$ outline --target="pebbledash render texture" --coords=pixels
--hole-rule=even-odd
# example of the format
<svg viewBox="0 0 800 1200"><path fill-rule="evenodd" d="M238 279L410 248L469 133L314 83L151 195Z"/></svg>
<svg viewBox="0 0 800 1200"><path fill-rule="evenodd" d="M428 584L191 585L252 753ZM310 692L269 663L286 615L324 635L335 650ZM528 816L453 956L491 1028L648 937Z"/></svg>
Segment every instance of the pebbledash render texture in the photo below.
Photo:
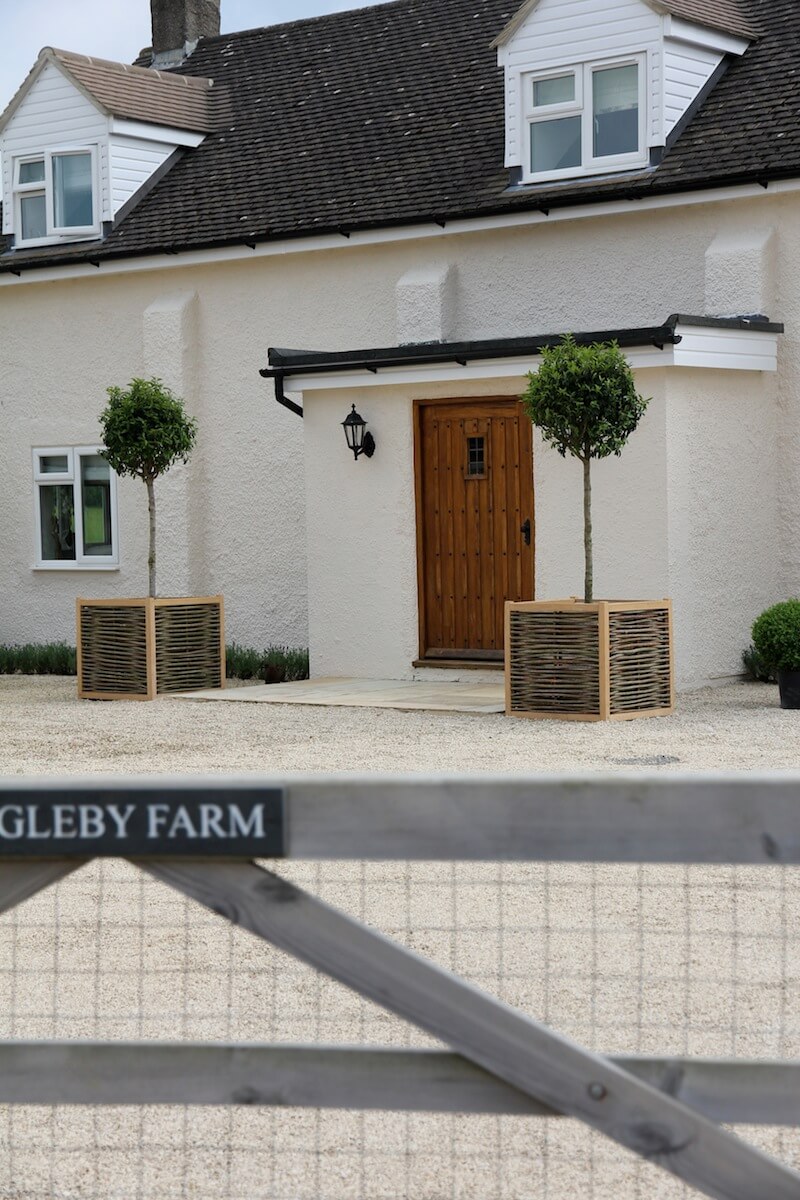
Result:
<svg viewBox="0 0 800 1200"><path fill-rule="evenodd" d="M72 466L63 486L80 495L82 463L90 472L106 386L156 376L184 397L201 430L195 459L164 482L159 498L160 584L168 596L225 594L226 635L244 644L310 645L312 675L431 679L431 650L479 652L496 668L503 648L479 644L492 622L483 610L508 600L576 595L582 578L581 488L576 474L536 436L513 463L492 452L492 430L538 365L540 348L565 333L617 336L651 405L620 461L599 463L595 478L596 593L613 599L673 599L678 685L695 686L737 674L752 620L764 606L800 588L800 492L794 448L800 441L800 229L795 192L800 179L800 34L791 0L401 0L260 29L219 35L213 0L164 2L153 45L131 64L108 63L71 51L46 51L0 123L0 138L29 134L55 94L101 129L91 144L104 211L84 240L55 228L21 242L18 214L7 206L0 264L0 318L4 332L0 419L5 468L0 477L0 557L8 566L1 641L72 639L75 600L140 596L146 571L146 508L127 480L117 482L113 551L106 563L42 561L42 516L53 462ZM455 512L449 552L465 564L458 602L484 614L468 628L469 645L427 646L422 605L435 603L432 507L426 500L421 412L431 406L452 405L451 468L471 439L488 470L468 484L473 496L499 472L533 461L533 478L520 478L519 520L477 522L474 540ZM531 80L574 74L566 121L591 94L592 74L623 62L606 115L639 106L638 152L593 174L589 119L583 124L585 162L531 181L533 153L508 133ZM13 206L52 187L47 164L69 145L85 158L87 134L62 129L48 139L4 153L4 192ZM504 558L523 535L535 564L512 597L495 571L490 599L471 564ZM354 460L341 430L354 405L375 440L375 455ZM446 652L434 678L465 675ZM531 129L554 114L527 111Z"/></svg>

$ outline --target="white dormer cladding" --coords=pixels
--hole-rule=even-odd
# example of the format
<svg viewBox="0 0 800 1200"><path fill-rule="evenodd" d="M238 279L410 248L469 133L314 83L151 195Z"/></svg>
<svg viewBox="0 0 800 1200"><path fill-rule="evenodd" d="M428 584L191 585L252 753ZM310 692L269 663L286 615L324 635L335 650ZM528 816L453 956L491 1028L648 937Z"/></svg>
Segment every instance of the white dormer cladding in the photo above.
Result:
<svg viewBox="0 0 800 1200"><path fill-rule="evenodd" d="M179 146L198 146L205 135L148 123L121 119L108 114L79 88L59 66L57 61L46 61L0 132L0 156L2 163L3 235L13 235L17 247L62 243L101 236L104 222L112 222L119 211ZM54 228L54 159L63 156L79 158L88 152L91 158L93 223L73 232ZM39 179L50 221L42 237L24 239L21 235L21 204L26 196L37 197L37 185L24 183L25 178Z"/></svg>
<svg viewBox="0 0 800 1200"><path fill-rule="evenodd" d="M664 32L664 82L663 105L665 137L669 136L675 126L709 81L727 55L741 56L749 44L745 39L706 29L666 14L662 19Z"/></svg>
<svg viewBox="0 0 800 1200"><path fill-rule="evenodd" d="M671 131L714 74L726 54L743 54L749 44L746 39L713 31L667 14L658 0L528 0L496 41L499 63L505 70L506 121L506 167L521 169L523 181L571 178L646 166L652 150L664 147ZM595 151L590 127L593 85L598 71L611 70L617 65L630 68L617 77L631 92L634 79L638 85L640 143L634 152L604 161ZM582 154L576 167L577 150L564 168L537 173L532 159L531 126L546 120L575 120L581 115L584 120ZM555 86L534 98L536 78L556 80L561 70L575 79L565 83L560 98Z"/></svg>
<svg viewBox="0 0 800 1200"><path fill-rule="evenodd" d="M48 62L0 136L0 152L2 156L3 194L3 234L13 234L19 219L19 196L14 193L21 159L35 161L46 149L60 147L95 149L93 168L95 177L93 181L100 203L94 219L98 232L102 221L111 219L109 205L108 118L77 89L54 64Z"/></svg>
<svg viewBox="0 0 800 1200"><path fill-rule="evenodd" d="M111 117L109 124L109 189L111 220L179 146L197 147L203 139L203 135Z"/></svg>

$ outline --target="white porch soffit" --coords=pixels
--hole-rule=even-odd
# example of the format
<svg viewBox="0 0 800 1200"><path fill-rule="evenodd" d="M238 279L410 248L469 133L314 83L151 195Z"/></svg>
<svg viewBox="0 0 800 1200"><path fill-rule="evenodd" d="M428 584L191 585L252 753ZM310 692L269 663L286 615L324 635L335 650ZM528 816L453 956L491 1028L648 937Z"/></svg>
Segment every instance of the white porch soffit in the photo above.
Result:
<svg viewBox="0 0 800 1200"><path fill-rule="evenodd" d="M328 353L270 349L269 367L260 373L290 393L337 389L513 378L522 379L539 368L541 349L559 342L563 334L522 338L403 346L386 349ZM703 317L675 314L661 326L573 334L580 344L617 341L634 369L670 367L775 372L777 368L778 337L784 327L763 317Z"/></svg>

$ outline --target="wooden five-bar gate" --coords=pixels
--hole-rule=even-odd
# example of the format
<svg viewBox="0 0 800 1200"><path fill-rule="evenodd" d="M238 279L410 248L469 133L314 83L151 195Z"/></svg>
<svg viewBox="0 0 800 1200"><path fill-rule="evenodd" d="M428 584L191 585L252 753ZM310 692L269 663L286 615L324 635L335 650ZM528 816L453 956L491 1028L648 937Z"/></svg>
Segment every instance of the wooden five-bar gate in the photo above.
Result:
<svg viewBox="0 0 800 1200"><path fill-rule="evenodd" d="M0 910L5 912L95 857L122 857L208 908L410 1021L450 1047L450 1051L260 1045L0 1042L0 1102L26 1104L228 1104L571 1116L711 1196L726 1200L800 1200L800 1176L720 1127L735 1123L800 1126L800 1063L602 1056L594 1053L335 909L261 865L264 859L514 861L800 865L800 777L734 775L702 778L460 779L304 778L278 783L255 780L0 781Z"/></svg>

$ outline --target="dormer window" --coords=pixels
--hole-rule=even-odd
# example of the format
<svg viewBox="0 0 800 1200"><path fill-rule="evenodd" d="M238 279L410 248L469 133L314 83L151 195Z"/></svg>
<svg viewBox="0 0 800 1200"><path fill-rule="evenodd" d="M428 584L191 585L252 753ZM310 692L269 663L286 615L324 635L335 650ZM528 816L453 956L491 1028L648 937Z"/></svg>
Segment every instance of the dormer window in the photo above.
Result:
<svg viewBox="0 0 800 1200"><path fill-rule="evenodd" d="M579 64L544 73L531 73L522 75L523 107L528 131L524 177L529 181L566 178L645 165L648 157L646 146L646 57L642 55L627 59Z"/></svg>
<svg viewBox="0 0 800 1200"><path fill-rule="evenodd" d="M165 172L183 152L199 147L207 134L227 118L224 104L218 108L210 79L112 63L45 47L30 74L0 118L0 158L2 162L2 235L13 238L12 251L100 238L104 230L122 220L156 174Z"/></svg>
<svg viewBox="0 0 800 1200"><path fill-rule="evenodd" d="M557 0L524 0L494 42L505 81L505 161L512 185L574 180L583 185L589 177L633 171L659 163L704 94L716 85L728 56L744 54L757 33L741 11L737 0Z"/></svg>
<svg viewBox="0 0 800 1200"><path fill-rule="evenodd" d="M18 243L25 246L49 243L57 239L96 236L100 231L98 218L96 152L94 146L49 150L39 155L16 159L14 170L14 186Z"/></svg>

